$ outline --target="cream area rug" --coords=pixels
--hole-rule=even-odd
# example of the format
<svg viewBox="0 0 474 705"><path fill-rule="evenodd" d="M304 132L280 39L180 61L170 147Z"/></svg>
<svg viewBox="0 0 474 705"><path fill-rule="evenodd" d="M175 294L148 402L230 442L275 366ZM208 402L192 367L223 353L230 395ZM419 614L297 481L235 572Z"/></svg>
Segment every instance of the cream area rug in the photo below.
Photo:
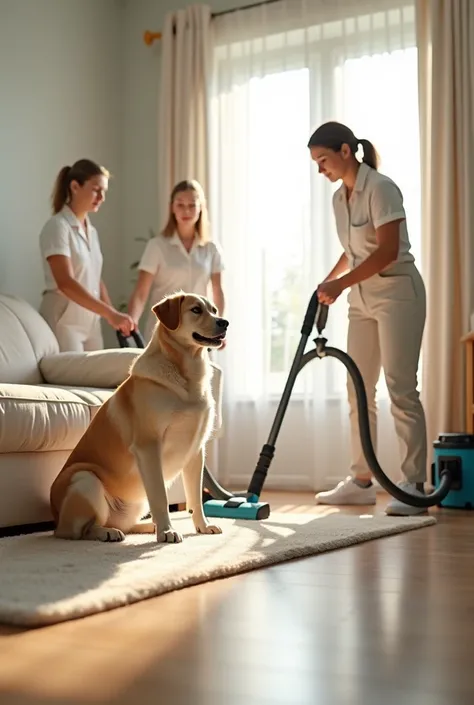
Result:
<svg viewBox="0 0 474 705"><path fill-rule="evenodd" d="M183 511L172 515L173 526L186 536L181 544L157 544L151 535L128 535L123 543L106 543L55 539L51 532L0 539L0 623L33 627L58 623L126 605L171 591L215 579L222 578L292 559L304 557L435 524L436 520L432 516L412 517L390 517L383 515L346 515L334 509L322 515L275 513L263 521L220 519L211 520L223 528L223 533L215 535L195 535L190 516Z"/></svg>

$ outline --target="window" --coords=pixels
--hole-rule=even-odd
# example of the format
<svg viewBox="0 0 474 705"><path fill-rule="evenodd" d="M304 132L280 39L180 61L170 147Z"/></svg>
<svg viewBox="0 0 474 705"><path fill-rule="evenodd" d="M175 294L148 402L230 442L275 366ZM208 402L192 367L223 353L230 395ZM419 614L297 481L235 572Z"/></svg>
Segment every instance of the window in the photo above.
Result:
<svg viewBox="0 0 474 705"><path fill-rule="evenodd" d="M306 146L311 132L322 122L335 119L349 124L358 137L371 140L381 155L381 169L399 183L403 190L413 251L420 267L420 187L418 137L417 59L413 6L393 7L397 0L376 0L374 13L358 17L337 17L346 4L292 1L222 17L214 22L215 51L210 124L211 161L210 207L213 233L221 242L227 264L224 280L227 313L230 323L227 347L216 359L224 371L224 416L228 431L219 443L221 479L242 483L242 468L256 459L272 423L301 335L301 326L312 293L338 259L342 250L336 233L332 205L334 187L317 173ZM321 487L347 475L350 448L345 367L335 360L315 361L298 374L285 418L274 475L280 486ZM383 446L382 461L388 472L397 472L397 446L384 381L379 386L379 437ZM346 350L347 296L343 295L331 308L326 333L330 344Z"/></svg>

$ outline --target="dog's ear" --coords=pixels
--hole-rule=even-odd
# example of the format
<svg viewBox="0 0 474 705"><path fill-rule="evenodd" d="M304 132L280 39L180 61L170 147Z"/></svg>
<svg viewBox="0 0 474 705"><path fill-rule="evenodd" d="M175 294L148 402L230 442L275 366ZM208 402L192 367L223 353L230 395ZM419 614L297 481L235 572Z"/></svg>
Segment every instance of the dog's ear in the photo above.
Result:
<svg viewBox="0 0 474 705"><path fill-rule="evenodd" d="M181 306L184 299L184 295L174 296L168 297L152 307L152 310L160 322L169 330L177 330L181 322Z"/></svg>

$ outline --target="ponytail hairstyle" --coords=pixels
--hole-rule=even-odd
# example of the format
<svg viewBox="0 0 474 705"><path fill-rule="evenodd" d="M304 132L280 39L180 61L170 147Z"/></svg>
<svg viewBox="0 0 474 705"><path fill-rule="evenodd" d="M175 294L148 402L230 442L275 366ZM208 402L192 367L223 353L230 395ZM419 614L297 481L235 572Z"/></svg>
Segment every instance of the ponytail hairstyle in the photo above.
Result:
<svg viewBox="0 0 474 705"><path fill-rule="evenodd" d="M58 213L71 199L70 183L75 180L79 185L83 186L85 182L95 176L101 175L109 179L110 175L107 169L88 159L80 159L71 166L65 166L61 168L56 178L51 198L53 214Z"/></svg>
<svg viewBox="0 0 474 705"><path fill-rule="evenodd" d="M210 231L207 204L203 188L198 181L192 179L181 181L174 186L170 195L169 202L169 212L167 222L161 233L165 237L172 237L176 229L177 224L175 216L172 209L173 203L175 198L178 193L189 192L193 192L196 196L199 202L200 208L200 214L196 224L196 234L199 241L204 244L210 240Z"/></svg>
<svg viewBox="0 0 474 705"><path fill-rule="evenodd" d="M369 140L365 139L360 139L359 142L363 149L363 156L362 161L366 164L373 169L377 170L379 166L379 156L373 144Z"/></svg>
<svg viewBox="0 0 474 705"><path fill-rule="evenodd" d="M351 129L345 125L341 123L333 121L324 123L312 134L308 143L308 148L319 146L339 152L343 144L347 144L354 158L360 144L363 149L363 155L362 162L366 164L371 168L377 170L379 165L379 156L373 144L368 139L357 139Z"/></svg>

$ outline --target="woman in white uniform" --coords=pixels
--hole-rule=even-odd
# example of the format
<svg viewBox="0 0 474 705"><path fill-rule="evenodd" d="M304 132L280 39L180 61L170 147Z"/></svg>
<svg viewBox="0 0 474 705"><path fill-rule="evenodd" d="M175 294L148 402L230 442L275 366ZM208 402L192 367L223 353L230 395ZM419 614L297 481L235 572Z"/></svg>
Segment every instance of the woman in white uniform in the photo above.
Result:
<svg viewBox="0 0 474 705"><path fill-rule="evenodd" d="M205 296L211 296L221 316L224 312L224 297L221 279L221 273L224 268L222 255L220 247L209 239L208 215L204 193L199 183L193 180L185 180L175 186L170 196L168 221L162 232L147 243L138 267L139 272L137 282L129 303L128 310L136 327L149 297L153 305L165 296L180 290ZM149 340L157 318L150 312L144 330L145 340Z"/></svg>
<svg viewBox="0 0 474 705"><path fill-rule="evenodd" d="M391 179L377 171L378 160L376 151L368 140L358 139L348 127L336 122L322 124L312 135L308 144L312 159L317 163L320 173L334 183L342 179L342 184L332 197L337 231L343 250L338 262L318 288L318 300L326 304L333 304L344 290L349 289L348 353L361 371L367 392L372 440L376 448L376 385L382 367L384 371L401 452L401 468L406 480L399 484L410 493L424 493L423 484L426 479L427 443L425 417L417 386L417 373L426 313L426 297L424 285L411 253L402 193ZM348 377L348 395L350 408L352 461L349 476L333 489L316 495L317 502L333 505L375 504L376 496L369 469L360 444L356 398L352 381ZM386 509L387 514L407 515L425 512L422 508L408 506L398 500L391 500ZM362 163L355 157L360 144L363 150Z"/></svg>
<svg viewBox="0 0 474 705"><path fill-rule="evenodd" d="M81 159L72 165L63 167L57 176L52 197L53 215L45 224L40 234L40 246L46 286L39 311L55 333L62 351L81 351L103 349L103 341L100 322L101 316L115 329L128 336L134 327L131 317L116 310L112 304L102 276L103 258L97 231L91 224L88 214L98 211L105 198L108 187L109 173L105 168L87 159Z"/></svg>

